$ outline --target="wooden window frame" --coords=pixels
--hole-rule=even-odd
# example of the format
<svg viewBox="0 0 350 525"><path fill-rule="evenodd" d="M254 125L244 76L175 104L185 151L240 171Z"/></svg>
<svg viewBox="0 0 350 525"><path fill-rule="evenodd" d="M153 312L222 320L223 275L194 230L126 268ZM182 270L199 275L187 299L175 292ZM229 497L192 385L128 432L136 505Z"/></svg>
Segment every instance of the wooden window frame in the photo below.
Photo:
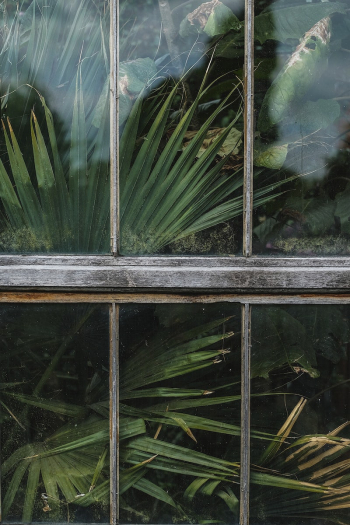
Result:
<svg viewBox="0 0 350 525"><path fill-rule="evenodd" d="M119 0L111 0L111 212L111 254L103 256L23 255L0 255L0 293L5 291L90 292L158 293L227 294L268 294L272 293L291 294L345 294L350 291L350 257L320 257L316 258L302 257L260 257L252 255L253 164L254 124L254 0L245 0L245 62L244 75L245 97L244 181L243 196L243 256L239 257L156 257L125 257L119 255L119 225L118 128L119 101L118 97L119 49L118 28Z"/></svg>
<svg viewBox="0 0 350 525"><path fill-rule="evenodd" d="M115 44L111 48L111 217L111 255L100 256L42 255L0 255L0 302L61 303L110 303L111 449L111 524L118 523L118 481L117 477L118 451L118 314L119 303L192 303L237 302L242 304L242 361L241 508L240 525L249 525L249 477L250 385L251 307L257 304L350 304L350 257L257 257L252 254L253 164L254 114L254 0L245 0L245 122L244 209L243 256L237 257L125 257L119 255L118 204L119 195L118 174L118 31L118 0L111 0L111 40Z"/></svg>

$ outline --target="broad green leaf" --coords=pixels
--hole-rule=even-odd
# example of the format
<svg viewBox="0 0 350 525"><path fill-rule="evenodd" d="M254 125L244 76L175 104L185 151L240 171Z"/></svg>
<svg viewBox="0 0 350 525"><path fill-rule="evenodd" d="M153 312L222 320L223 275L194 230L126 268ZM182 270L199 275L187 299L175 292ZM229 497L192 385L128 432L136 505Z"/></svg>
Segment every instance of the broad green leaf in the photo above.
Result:
<svg viewBox="0 0 350 525"><path fill-rule="evenodd" d="M328 100L320 99L316 101L308 101L301 105L300 109L287 119L284 124L295 126L299 129L300 135L306 136L318 130L326 128L332 124L340 115L340 108L339 103L335 100Z"/></svg>
<svg viewBox="0 0 350 525"><path fill-rule="evenodd" d="M181 22L179 32L181 37L185 38L191 34L202 33L206 33L210 38L219 35L224 34L231 30L238 31L241 27L241 23L231 10L228 7L218 0L211 0L213 1L203 3L196 9L187 15L185 19Z"/></svg>
<svg viewBox="0 0 350 525"><path fill-rule="evenodd" d="M156 65L152 59L148 58L139 58L135 60L127 62L121 62L119 70L119 125L122 125L128 117L132 108L134 99L136 99L137 95L142 92L146 85L154 79L157 73Z"/></svg>
<svg viewBox="0 0 350 525"><path fill-rule="evenodd" d="M259 143L261 144L256 144L254 151L254 165L260 167L265 167L271 169L280 169L283 165L286 159L288 151L288 144L281 144L275 143L266 145Z"/></svg>
<svg viewBox="0 0 350 525"><path fill-rule="evenodd" d="M273 231L277 224L277 220L276 219L272 217L268 217L263 220L260 224L253 229L253 233L254 233L261 243L265 243L269 236Z"/></svg>
<svg viewBox="0 0 350 525"><path fill-rule="evenodd" d="M334 13L345 13L346 4L339 2L326 2L314 4L306 4L284 7L281 1L278 1L260 15L256 16L254 21L255 31L255 38L262 43L270 39L285 42L290 39L301 39L305 33L321 20Z"/></svg>
<svg viewBox="0 0 350 525"><path fill-rule="evenodd" d="M204 28L204 32L210 37L224 34L231 30L238 31L242 28L242 24L229 8L219 1L216 1L213 9L209 16L206 24Z"/></svg>
<svg viewBox="0 0 350 525"><path fill-rule="evenodd" d="M291 104L301 100L307 92L312 84L319 78L326 67L330 50L329 46L331 34L331 19L328 17L319 21L307 32L294 52L290 57L266 93L261 108L258 119L258 129L261 131L266 131L273 125L279 123L290 109Z"/></svg>

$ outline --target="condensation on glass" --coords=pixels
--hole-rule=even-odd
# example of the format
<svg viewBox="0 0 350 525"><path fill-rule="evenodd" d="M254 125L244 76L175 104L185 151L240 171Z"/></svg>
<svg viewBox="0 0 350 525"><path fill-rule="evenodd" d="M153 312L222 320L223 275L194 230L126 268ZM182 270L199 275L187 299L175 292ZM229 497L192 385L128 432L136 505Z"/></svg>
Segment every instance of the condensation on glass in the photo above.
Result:
<svg viewBox="0 0 350 525"><path fill-rule="evenodd" d="M120 307L120 384L119 388L120 406L120 523L210 523L239 524L240 475L240 367L241 356L240 325L240 305L220 304L172 305L124 305Z"/></svg>
<svg viewBox="0 0 350 525"><path fill-rule="evenodd" d="M350 235L349 122L349 78L348 74L350 55L349 15L346 3L334 2L276 1L263 0L255 2L255 106L257 114L254 161L255 209L253 234L254 252L264 254L286 256L350 255ZM270 192L262 197L263 189L270 186Z"/></svg>
<svg viewBox="0 0 350 525"><path fill-rule="evenodd" d="M350 306L305 305L287 306L253 306L252 313L251 399L251 450L250 523L260 525L347 523L349 513L350 489L349 430L350 408L350 365L349 352L350 330Z"/></svg>
<svg viewBox="0 0 350 525"><path fill-rule="evenodd" d="M0 253L109 253L109 202L110 198L109 155L110 114L109 105L109 51L110 13L109 0L24 0L0 2L0 70L1 74L0 101L2 128L0 143Z"/></svg>
<svg viewBox="0 0 350 525"><path fill-rule="evenodd" d="M243 133L244 0L197 2L120 0L120 48L119 93L120 159L120 250L122 255L179 254L206 254L223 255L241 252L242 239Z"/></svg>
<svg viewBox="0 0 350 525"><path fill-rule="evenodd" d="M109 444L110 440L109 413L109 305L65 305L1 304L0 309L0 329L1 345L0 366L1 497L2 521L7 522L110 523L109 497L110 491Z"/></svg>

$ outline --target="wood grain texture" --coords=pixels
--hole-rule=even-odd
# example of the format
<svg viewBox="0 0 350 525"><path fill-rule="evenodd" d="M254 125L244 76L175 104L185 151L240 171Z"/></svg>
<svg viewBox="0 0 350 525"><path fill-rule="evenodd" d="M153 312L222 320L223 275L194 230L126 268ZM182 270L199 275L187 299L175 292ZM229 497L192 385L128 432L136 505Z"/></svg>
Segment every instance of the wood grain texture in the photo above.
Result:
<svg viewBox="0 0 350 525"><path fill-rule="evenodd" d="M62 292L24 292L2 291L0 294L0 303L18 303L20 302L33 303L115 303L120 304L131 303L141 304L162 303L174 304L179 303L187 304L194 303L204 303L208 304L215 303L226 302L257 305L268 304L350 304L350 294L346 293L342 294L324 294L320 293L310 294L290 294L286 295L266 294L224 294L220 293L212 294L199 294L153 293L112 293L108 292L100 293Z"/></svg>
<svg viewBox="0 0 350 525"><path fill-rule="evenodd" d="M150 257L113 257L109 255L36 255L0 255L0 266L36 265L53 266L58 265L91 266L109 266L116 267L141 266L146 267L150 266L179 267L201 267L212 268L225 267L229 268L242 267L246 268L275 267L279 268L294 267L310 267L314 268L323 267L350 267L350 257L320 257L316 258L298 257L290 258L268 257L202 257L197 256L167 257L154 256Z"/></svg>
<svg viewBox="0 0 350 525"><path fill-rule="evenodd" d="M0 290L10 290L87 291L97 291L115 292L122 291L145 292L150 291L157 292L250 293L333 292L350 291L350 266L286 266L282 267L272 266L255 266L248 263L243 266L230 265L226 266L194 266L183 261L177 266L166 264L167 260L163 259L163 265L102 265L94 264L88 265L66 264L61 261L54 264L45 262L41 264L0 265Z"/></svg>

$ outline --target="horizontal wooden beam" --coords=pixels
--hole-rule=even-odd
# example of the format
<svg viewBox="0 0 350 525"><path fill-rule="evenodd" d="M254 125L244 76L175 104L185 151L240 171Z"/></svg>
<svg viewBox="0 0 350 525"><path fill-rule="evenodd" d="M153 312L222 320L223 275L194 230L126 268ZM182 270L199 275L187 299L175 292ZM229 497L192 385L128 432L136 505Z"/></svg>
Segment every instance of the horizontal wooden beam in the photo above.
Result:
<svg viewBox="0 0 350 525"><path fill-rule="evenodd" d="M0 266L38 265L49 266L61 265L72 266L108 266L119 267L139 266L190 267L206 267L210 268L215 267L243 267L247 268L251 267L255 268L260 267L276 267L280 268L291 267L350 267L350 257L319 257L315 258L299 257L290 258L270 257L251 257L247 258L230 256L226 257L206 257L200 256L162 257L158 256L136 257L113 257L108 255L0 255Z"/></svg>
<svg viewBox="0 0 350 525"><path fill-rule="evenodd" d="M209 258L123 258L101 257L21 257L1 256L0 261L0 290L16 290L108 292L136 292L195 293L295 293L307 292L322 293L350 291L350 259L281 259Z"/></svg>
<svg viewBox="0 0 350 525"><path fill-rule="evenodd" d="M82 292L68 292L34 291L30 292L18 291L0 291L0 303L86 303L103 304L110 303L125 304L129 303L142 304L188 304L203 303L207 304L228 302L235 303L258 305L291 304L332 304L336 305L343 304L350 304L350 293L345 293L331 294L333 293L287 294L238 294L234 293L228 294L219 293L209 294L197 294L189 293L185 294L166 292L168 293L131 293L127 292L123 293L99 292L94 293Z"/></svg>

